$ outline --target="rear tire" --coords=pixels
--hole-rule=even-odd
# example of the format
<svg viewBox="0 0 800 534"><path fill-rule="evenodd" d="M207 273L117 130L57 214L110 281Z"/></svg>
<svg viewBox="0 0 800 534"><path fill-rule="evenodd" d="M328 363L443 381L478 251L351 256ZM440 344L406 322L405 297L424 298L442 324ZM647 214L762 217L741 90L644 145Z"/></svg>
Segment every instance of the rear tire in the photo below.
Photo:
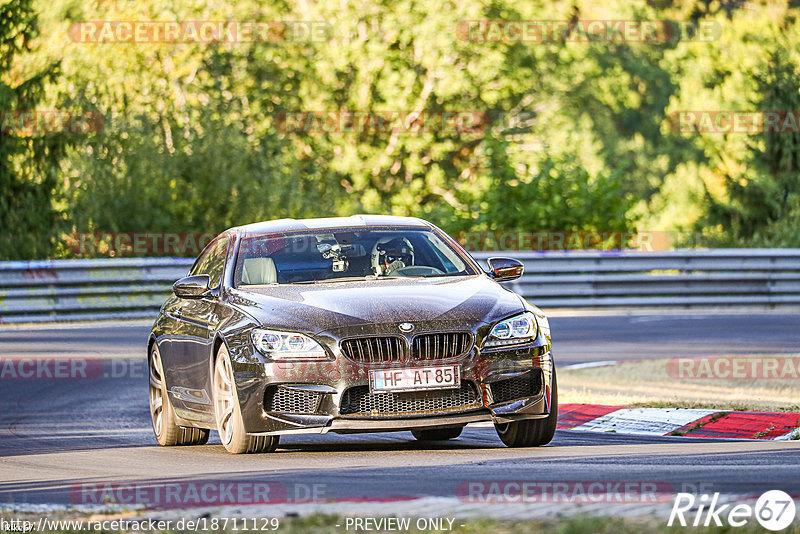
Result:
<svg viewBox="0 0 800 534"><path fill-rule="evenodd" d="M417 440L424 441L444 441L454 439L460 436L463 430L463 425L458 427L412 430L412 434Z"/></svg>
<svg viewBox="0 0 800 534"><path fill-rule="evenodd" d="M276 450L279 440L279 436L256 436L248 435L245 430L230 358L226 345L223 343L218 352L214 368L213 384L215 417L221 442L228 452L235 454L270 452Z"/></svg>
<svg viewBox="0 0 800 534"><path fill-rule="evenodd" d="M553 372L551 398L551 412L546 418L538 419L533 419L494 425L498 435L505 445L509 447L533 447L547 445L554 436L557 424L558 410L558 400L555 368Z"/></svg>
<svg viewBox="0 0 800 534"><path fill-rule="evenodd" d="M149 375L149 400L151 419L154 433L158 443L162 446L191 445L201 445L207 443L210 433L209 429L189 427L184 427L177 424L177 418L168 395L164 378L163 365L157 344L153 343L148 359Z"/></svg>

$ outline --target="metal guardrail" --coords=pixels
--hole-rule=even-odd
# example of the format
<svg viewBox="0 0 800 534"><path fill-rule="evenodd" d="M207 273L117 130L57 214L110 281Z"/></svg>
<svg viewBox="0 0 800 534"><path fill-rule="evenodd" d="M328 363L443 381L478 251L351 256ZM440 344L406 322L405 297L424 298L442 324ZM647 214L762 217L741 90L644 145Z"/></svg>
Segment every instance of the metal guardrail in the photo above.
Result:
<svg viewBox="0 0 800 534"><path fill-rule="evenodd" d="M506 255L523 261L526 270L522 278L507 285L542 308L605 307L632 307L753 306L800 305L800 249L687 249L655 252L621 251L591 251L492 253L472 254L477 259Z"/></svg>
<svg viewBox="0 0 800 534"><path fill-rule="evenodd" d="M525 264L525 276L506 285L543 308L620 307L765 306L800 305L800 249L717 249L713 250L677 250L658 252L616 251L481 252L472 254L480 263L492 256L508 256L517 258ZM153 318L169 292L172 282L186 274L194 259L190 258L129 258L90 260L60 260L0 262L0 323L126 318Z"/></svg>
<svg viewBox="0 0 800 534"><path fill-rule="evenodd" d="M22 261L0 262L0 322L35 322L124 318L153 318L169 293L173 282L187 273L194 260L190 258L127 258L123 259Z"/></svg>

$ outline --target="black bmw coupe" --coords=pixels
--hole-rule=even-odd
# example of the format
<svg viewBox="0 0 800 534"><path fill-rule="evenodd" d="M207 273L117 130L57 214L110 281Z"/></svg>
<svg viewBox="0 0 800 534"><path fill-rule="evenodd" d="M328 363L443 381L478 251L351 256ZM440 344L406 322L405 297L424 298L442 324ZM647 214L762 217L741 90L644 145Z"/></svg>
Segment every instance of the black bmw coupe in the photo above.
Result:
<svg viewBox="0 0 800 534"><path fill-rule="evenodd" d="M150 409L155 436L160 445L206 444L211 429L216 429L225 448L233 454L274 451L282 434L301 433L411 431L418 440L446 440L458 437L467 423L492 421L502 442L511 447L546 445L553 438L557 416L557 389L548 322L543 312L497 282L517 279L523 272L522 264L509 258L491 258L486 273L457 242L434 225L416 218L359 215L345 218L270 221L233 228L220 234L203 250L186 277L176 281L156 320L148 340Z"/></svg>

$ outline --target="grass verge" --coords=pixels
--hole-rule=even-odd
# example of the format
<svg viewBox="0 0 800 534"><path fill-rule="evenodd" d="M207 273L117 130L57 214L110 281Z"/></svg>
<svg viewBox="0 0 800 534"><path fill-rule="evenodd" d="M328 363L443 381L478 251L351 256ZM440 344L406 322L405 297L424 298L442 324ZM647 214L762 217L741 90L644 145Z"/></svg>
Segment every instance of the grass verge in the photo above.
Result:
<svg viewBox="0 0 800 534"><path fill-rule="evenodd" d="M559 403L581 403L660 408L695 408L737 411L800 411L800 379L681 379L670 376L666 359L625 362L609 366L578 369L558 369Z"/></svg>

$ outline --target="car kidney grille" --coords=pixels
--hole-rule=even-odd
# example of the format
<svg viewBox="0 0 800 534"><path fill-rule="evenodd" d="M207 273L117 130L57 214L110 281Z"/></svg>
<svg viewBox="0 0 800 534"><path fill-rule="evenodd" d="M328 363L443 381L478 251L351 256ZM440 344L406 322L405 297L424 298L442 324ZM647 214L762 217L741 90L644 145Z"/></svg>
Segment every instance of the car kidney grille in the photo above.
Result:
<svg viewBox="0 0 800 534"><path fill-rule="evenodd" d="M345 340L341 342L341 349L345 356L350 359L360 363L376 364L393 363L402 363L406 361L405 352L405 343L402 338L393 336L385 337L369 337Z"/></svg>
<svg viewBox="0 0 800 534"><path fill-rule="evenodd" d="M465 411L481 407L481 399L474 384L470 382L464 382L459 389L371 394L368 386L358 386L347 389L343 395L340 410L340 415L353 415L373 417L382 416L427 415L441 413Z"/></svg>
<svg viewBox="0 0 800 534"><path fill-rule="evenodd" d="M294 414L313 414L318 412L322 394L317 392L296 390L280 386L272 386L266 389L264 406L266 411Z"/></svg>
<svg viewBox="0 0 800 534"><path fill-rule="evenodd" d="M523 375L508 379L495 382L490 385L494 403L500 403L522 398L534 396L539 394L542 386L541 371L536 370Z"/></svg>
<svg viewBox="0 0 800 534"><path fill-rule="evenodd" d="M442 333L424 334L416 336L413 341L412 350L412 355L414 359L421 361L431 361L452 359L460 357L467 353L472 347L472 336L466 332L454 332L450 333Z"/></svg>

